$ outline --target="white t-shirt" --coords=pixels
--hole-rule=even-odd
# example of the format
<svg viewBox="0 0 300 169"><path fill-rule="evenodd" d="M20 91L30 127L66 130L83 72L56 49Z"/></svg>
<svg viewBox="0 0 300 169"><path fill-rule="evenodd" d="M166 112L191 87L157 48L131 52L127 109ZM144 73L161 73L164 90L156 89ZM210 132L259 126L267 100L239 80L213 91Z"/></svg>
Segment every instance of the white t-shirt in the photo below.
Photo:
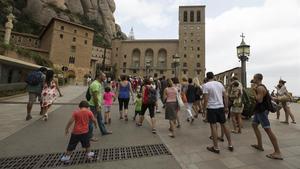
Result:
<svg viewBox="0 0 300 169"><path fill-rule="evenodd" d="M214 109L220 108L224 108L223 97L223 92L225 92L225 88L224 87L220 82L215 81L211 81L206 83L203 85L203 93L208 95L208 103L207 108Z"/></svg>

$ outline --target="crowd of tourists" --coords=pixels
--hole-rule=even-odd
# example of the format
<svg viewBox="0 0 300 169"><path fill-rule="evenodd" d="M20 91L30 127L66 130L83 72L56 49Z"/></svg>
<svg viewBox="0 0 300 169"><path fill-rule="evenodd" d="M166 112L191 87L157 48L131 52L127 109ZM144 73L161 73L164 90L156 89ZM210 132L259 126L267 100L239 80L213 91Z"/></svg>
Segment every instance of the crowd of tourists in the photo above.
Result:
<svg viewBox="0 0 300 169"><path fill-rule="evenodd" d="M93 129L99 127L101 134L104 135L113 134L105 127L112 123L111 114L111 108L115 100L118 100L119 108L119 119L128 122L131 115L137 127L142 126L145 118L145 114L148 110L150 118L151 132L156 135L156 122L155 117L156 113L160 113L159 108L161 102L165 111L165 119L169 121L169 135L172 139L176 137L176 130L181 127L181 122L186 121L192 125L196 118L202 118L203 122L210 124L212 146L208 146L206 150L216 153L221 153L217 141L224 141L224 134L228 142L228 151L234 151L234 147L231 139L231 134L242 134L243 120L252 117L252 127L257 139L257 144L250 145L254 148L260 151L264 151L261 134L258 125L261 125L267 134L274 148L274 152L266 156L269 158L283 160L276 137L272 131L268 117L269 112L277 112L277 118L279 119L281 107L285 112L285 119L282 123L289 124L289 116L292 120L292 123L296 123L295 119L289 107L289 103L291 100L291 95L286 88L284 80L280 80L277 86L277 92L273 91L270 95L265 85L262 84L263 75L258 73L254 75L251 81L251 88L246 90L236 77L232 77L229 84L226 87L222 82L216 81L213 73L209 71L201 84L198 78L166 78L165 76L158 78L157 76L144 78L134 77L123 75L118 79L113 81L107 80L106 75L101 72L96 75L94 81L90 80L88 89L86 93L86 101L82 101L79 105L80 109L74 112L66 127L65 133L68 134L72 124L75 123L67 150L66 154L61 160L66 162L70 160L70 153L75 149L77 144L81 142L83 148L86 148L88 158L93 158L93 152L89 151L90 145L90 141L98 141L93 135ZM53 71L41 68L38 72L41 76L37 85L29 85L29 102L27 108L28 110L26 120L31 120L30 112L34 101L39 97L41 102L41 114L46 122L48 118L47 111L58 95L62 96L56 81L53 78ZM128 112L130 98L134 104L134 112ZM227 119L231 119L232 129L230 130L225 124ZM186 113L185 119L180 119L180 113ZM218 136L218 122L220 125L221 136ZM104 119L101 113L104 112Z"/></svg>

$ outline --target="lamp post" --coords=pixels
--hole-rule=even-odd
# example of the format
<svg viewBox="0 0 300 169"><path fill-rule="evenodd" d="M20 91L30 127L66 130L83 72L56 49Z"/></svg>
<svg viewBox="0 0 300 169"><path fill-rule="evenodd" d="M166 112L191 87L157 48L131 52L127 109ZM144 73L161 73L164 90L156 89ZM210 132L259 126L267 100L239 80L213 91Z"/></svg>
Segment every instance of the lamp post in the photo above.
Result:
<svg viewBox="0 0 300 169"><path fill-rule="evenodd" d="M146 65L146 76L148 77L150 73L151 62L150 64L151 61L150 60L146 60L145 67Z"/></svg>
<svg viewBox="0 0 300 169"><path fill-rule="evenodd" d="M244 42L244 38L245 38L244 34L241 35L242 39L242 40L239 46L237 46L237 56L238 58L241 62L242 73L241 76L241 81L244 88L248 87L247 86L246 75L246 61L248 61L250 54L250 45L248 45Z"/></svg>
<svg viewBox="0 0 300 169"><path fill-rule="evenodd" d="M178 54L174 54L176 55L173 55L173 61L175 73L175 77L179 76L178 75L177 68L179 66L180 62L180 56L179 58Z"/></svg>

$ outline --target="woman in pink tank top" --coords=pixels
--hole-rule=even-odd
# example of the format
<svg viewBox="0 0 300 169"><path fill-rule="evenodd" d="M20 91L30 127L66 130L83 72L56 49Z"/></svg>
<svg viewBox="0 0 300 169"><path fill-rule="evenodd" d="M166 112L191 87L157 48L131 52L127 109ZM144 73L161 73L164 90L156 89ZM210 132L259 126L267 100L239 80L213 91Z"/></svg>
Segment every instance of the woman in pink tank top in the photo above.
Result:
<svg viewBox="0 0 300 169"><path fill-rule="evenodd" d="M169 136L173 138L175 137L174 133L175 127L175 123L177 116L178 105L177 100L177 96L178 92L176 86L175 88L171 79L167 79L167 87L164 91L164 100L166 100L165 111L165 119L169 120L170 126L169 130L170 132Z"/></svg>

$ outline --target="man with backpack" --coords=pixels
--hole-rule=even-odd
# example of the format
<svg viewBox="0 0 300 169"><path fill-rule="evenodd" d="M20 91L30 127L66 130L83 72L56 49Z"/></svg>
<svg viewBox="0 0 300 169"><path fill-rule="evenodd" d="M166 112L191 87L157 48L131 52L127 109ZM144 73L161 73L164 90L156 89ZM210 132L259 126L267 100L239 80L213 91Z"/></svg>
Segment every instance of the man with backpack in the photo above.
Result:
<svg viewBox="0 0 300 169"><path fill-rule="evenodd" d="M151 120L152 133L155 134L156 134L155 123L155 118L154 120L155 114L155 108L157 100L157 93L155 88L152 84L153 82L153 78L152 81L149 79L145 79L144 85L142 88L142 110L140 115L140 119L138 123L137 122L137 126L142 126L142 124L144 120L144 116L147 109L149 109L149 112Z"/></svg>
<svg viewBox="0 0 300 169"><path fill-rule="evenodd" d="M252 121L252 126L254 130L257 140L257 144L251 146L256 149L260 151L264 151L263 147L261 134L258 128L258 125L261 124L268 136L274 148L274 152L270 154L266 155L266 157L273 159L279 160L283 160L279 147L276 136L274 134L271 129L270 124L268 117L269 111L273 112L274 111L275 113L274 109L271 104L271 97L266 87L262 84L263 76L263 75L259 73L254 75L253 80L254 84L256 85L255 90L256 106L255 106L253 122Z"/></svg>
<svg viewBox="0 0 300 169"><path fill-rule="evenodd" d="M39 102L40 100L41 102L41 94L43 86L44 81L45 81L47 70L47 68L43 67L42 67L37 70L30 72L25 81L27 84L27 91L29 94L29 99L27 105L27 112L26 121L31 120L32 118L31 114L33 103L36 102L37 97ZM42 111L42 107L40 113L41 116Z"/></svg>

